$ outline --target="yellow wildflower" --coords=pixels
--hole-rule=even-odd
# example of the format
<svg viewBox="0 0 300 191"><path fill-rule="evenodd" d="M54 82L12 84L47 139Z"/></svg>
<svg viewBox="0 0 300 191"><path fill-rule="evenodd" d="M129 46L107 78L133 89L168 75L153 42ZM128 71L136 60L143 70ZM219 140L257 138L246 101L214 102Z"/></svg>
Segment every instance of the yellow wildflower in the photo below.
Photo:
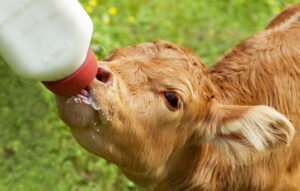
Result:
<svg viewBox="0 0 300 191"><path fill-rule="evenodd" d="M90 6L86 6L85 9L88 13L92 13L93 12L93 8Z"/></svg>
<svg viewBox="0 0 300 191"><path fill-rule="evenodd" d="M97 4L97 0L89 0L89 4L91 7L95 7Z"/></svg>
<svg viewBox="0 0 300 191"><path fill-rule="evenodd" d="M105 24L109 24L110 22L110 18L108 16L104 16L102 19L103 23Z"/></svg>
<svg viewBox="0 0 300 191"><path fill-rule="evenodd" d="M269 4L274 4L275 2L275 0L268 0Z"/></svg>
<svg viewBox="0 0 300 191"><path fill-rule="evenodd" d="M133 23L135 22L135 17L133 16L129 16L128 18L128 22Z"/></svg>
<svg viewBox="0 0 300 191"><path fill-rule="evenodd" d="M110 15L116 15L117 11L118 10L114 7L110 7L108 12L109 12Z"/></svg>
<svg viewBox="0 0 300 191"><path fill-rule="evenodd" d="M209 29L208 34L210 36L214 36L215 34L215 30L213 29Z"/></svg>
<svg viewBox="0 0 300 191"><path fill-rule="evenodd" d="M279 7L275 7L273 10L274 13L277 14L281 12L281 9Z"/></svg>
<svg viewBox="0 0 300 191"><path fill-rule="evenodd" d="M159 5L160 8L164 8L165 6L166 5L162 2L160 2Z"/></svg>

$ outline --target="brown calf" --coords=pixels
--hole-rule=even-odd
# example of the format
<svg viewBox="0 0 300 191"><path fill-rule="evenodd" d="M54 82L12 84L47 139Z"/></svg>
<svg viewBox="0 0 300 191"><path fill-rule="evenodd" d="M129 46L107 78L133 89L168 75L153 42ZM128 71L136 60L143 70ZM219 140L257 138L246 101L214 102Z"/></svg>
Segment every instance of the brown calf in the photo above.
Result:
<svg viewBox="0 0 300 191"><path fill-rule="evenodd" d="M300 123L300 5L290 7L271 21L267 29L252 36L238 45L224 56L209 70L199 58L190 50L161 40L149 43L116 49L100 62L98 75L88 89L71 98L56 96L60 116L69 126L76 140L88 150L118 165L128 178L147 190L175 191L180 190L198 191L205 190L300 190L300 136L298 130Z"/></svg>

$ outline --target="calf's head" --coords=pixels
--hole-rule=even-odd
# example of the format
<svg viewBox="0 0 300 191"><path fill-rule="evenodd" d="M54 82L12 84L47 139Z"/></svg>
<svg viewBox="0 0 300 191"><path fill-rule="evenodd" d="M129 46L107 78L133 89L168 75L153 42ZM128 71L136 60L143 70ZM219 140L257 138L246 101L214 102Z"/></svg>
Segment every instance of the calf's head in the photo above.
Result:
<svg viewBox="0 0 300 191"><path fill-rule="evenodd" d="M104 60L99 62L99 71L98 75L83 95L72 98L57 96L57 103L60 116L68 125L77 141L88 150L116 164L123 170L137 173L160 174L166 170L167 163L171 160L174 153L183 150L191 145L208 144L215 144L230 159L243 163L253 160L267 151L289 143L293 135L293 128L290 122L282 115L271 108L264 106L237 106L223 105L222 100L218 99L218 91L210 79L209 70L193 52L185 48L159 40L152 43L146 43L117 49L111 52Z"/></svg>

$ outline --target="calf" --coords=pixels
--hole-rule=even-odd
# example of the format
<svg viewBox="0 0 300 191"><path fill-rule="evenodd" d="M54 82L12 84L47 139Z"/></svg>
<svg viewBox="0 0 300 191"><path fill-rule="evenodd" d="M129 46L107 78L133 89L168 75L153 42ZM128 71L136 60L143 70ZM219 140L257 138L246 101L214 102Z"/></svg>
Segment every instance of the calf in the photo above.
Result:
<svg viewBox="0 0 300 191"><path fill-rule="evenodd" d="M300 142L299 130L295 132L294 127L299 129L300 102L300 4L289 8L272 20L268 27L263 31L255 34L232 49L209 70L203 62L190 50L161 40L117 49L111 52L99 65L98 75L89 87L76 96L70 97L57 96L57 103L60 116L69 126L75 139L88 150L117 165L127 177L146 190L178 191L183 190L195 191L208 190L300 190Z"/></svg>

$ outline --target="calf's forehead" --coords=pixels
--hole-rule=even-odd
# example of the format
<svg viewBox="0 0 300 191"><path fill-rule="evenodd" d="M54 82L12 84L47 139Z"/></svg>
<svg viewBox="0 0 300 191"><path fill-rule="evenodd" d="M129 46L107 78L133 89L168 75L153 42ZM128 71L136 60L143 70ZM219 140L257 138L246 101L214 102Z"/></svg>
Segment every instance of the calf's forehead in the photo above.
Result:
<svg viewBox="0 0 300 191"><path fill-rule="evenodd" d="M208 74L208 69L200 59L191 51L180 46L170 43L163 41L159 40L152 43L145 43L116 49L109 54L103 61L112 61L122 69L135 71L140 70L141 71L136 74L140 73L144 73L150 78L154 78L165 79L169 78L174 79L188 79L196 83L199 78Z"/></svg>

